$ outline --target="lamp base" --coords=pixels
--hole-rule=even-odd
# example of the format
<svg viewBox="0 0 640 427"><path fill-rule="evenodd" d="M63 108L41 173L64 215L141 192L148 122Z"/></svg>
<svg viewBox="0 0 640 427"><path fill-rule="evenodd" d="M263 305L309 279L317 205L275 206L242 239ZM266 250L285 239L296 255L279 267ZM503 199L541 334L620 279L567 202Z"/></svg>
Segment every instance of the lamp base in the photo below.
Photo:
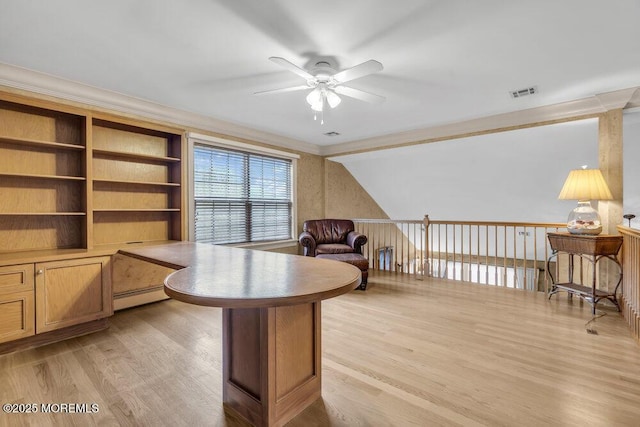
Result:
<svg viewBox="0 0 640 427"><path fill-rule="evenodd" d="M569 215L567 223L567 229L571 234L594 235L599 235L602 231L602 227L599 214L596 210L592 208L589 201L580 201L577 206Z"/></svg>

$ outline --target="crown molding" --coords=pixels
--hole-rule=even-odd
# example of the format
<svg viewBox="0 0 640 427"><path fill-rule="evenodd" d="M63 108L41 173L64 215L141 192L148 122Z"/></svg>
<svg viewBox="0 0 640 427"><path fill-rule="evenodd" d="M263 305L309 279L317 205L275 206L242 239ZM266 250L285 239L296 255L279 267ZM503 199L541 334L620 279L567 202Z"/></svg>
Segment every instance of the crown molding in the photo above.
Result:
<svg viewBox="0 0 640 427"><path fill-rule="evenodd" d="M227 136L270 145L290 150L327 157L420 144L424 143L564 121L568 121L597 115L616 108L635 107L640 105L640 86L599 94L587 98L463 121L338 144L322 146L257 130L234 123L177 109L123 94L7 64L0 62L0 85L91 106L161 121Z"/></svg>
<svg viewBox="0 0 640 427"><path fill-rule="evenodd" d="M627 109L631 109L635 108L640 107L640 87L636 87L635 89L636 89L628 103L625 108L625 110Z"/></svg>
<svg viewBox="0 0 640 427"><path fill-rule="evenodd" d="M319 146L305 142L253 129L237 124L194 113L188 112L138 98L38 72L0 62L0 86L21 90L100 108L175 124L184 127L190 127L228 136L266 144L287 149L311 154L320 155L321 151Z"/></svg>
<svg viewBox="0 0 640 427"><path fill-rule="evenodd" d="M634 100L640 97L640 87L630 88L596 95L591 97L555 104L511 112L443 125L420 129L328 146L323 146L320 153L324 156L337 156L362 152L400 147L482 134L502 131L591 117L604 113L611 109L634 105Z"/></svg>
<svg viewBox="0 0 640 427"><path fill-rule="evenodd" d="M636 86L635 88L631 88L604 93L600 94L596 94L595 97L598 99L605 110L608 111L615 109L621 109L627 107L631 102L637 92L640 92Z"/></svg>

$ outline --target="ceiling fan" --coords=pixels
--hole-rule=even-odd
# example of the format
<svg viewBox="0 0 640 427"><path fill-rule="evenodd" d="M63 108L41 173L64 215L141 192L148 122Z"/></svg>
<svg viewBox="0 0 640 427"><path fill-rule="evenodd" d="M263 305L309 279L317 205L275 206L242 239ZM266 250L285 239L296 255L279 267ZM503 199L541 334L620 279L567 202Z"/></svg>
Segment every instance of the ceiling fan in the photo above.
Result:
<svg viewBox="0 0 640 427"><path fill-rule="evenodd" d="M381 103L386 99L381 96L343 85L345 83L380 71L384 68L380 62L373 60L369 60L350 68L340 71L334 70L329 62L320 60L309 70L302 69L284 58L278 57L272 57L268 59L305 79L307 84L296 86L253 93L257 95L264 95L312 89L305 99L314 111L322 112L327 104L331 109L340 105L341 99L338 94L364 101L374 103Z"/></svg>

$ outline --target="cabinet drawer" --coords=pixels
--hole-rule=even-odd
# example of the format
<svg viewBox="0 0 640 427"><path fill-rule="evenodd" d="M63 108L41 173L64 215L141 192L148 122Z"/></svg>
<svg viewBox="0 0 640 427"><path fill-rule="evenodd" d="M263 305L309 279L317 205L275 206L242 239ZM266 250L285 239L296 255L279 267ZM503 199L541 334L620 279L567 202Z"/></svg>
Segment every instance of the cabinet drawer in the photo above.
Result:
<svg viewBox="0 0 640 427"><path fill-rule="evenodd" d="M0 267L0 295L9 294L20 292L33 291L34 287L34 264L22 264L20 265L6 266Z"/></svg>
<svg viewBox="0 0 640 427"><path fill-rule="evenodd" d="M34 298L34 290L21 292L0 295L0 343L14 340L34 335L35 331Z"/></svg>

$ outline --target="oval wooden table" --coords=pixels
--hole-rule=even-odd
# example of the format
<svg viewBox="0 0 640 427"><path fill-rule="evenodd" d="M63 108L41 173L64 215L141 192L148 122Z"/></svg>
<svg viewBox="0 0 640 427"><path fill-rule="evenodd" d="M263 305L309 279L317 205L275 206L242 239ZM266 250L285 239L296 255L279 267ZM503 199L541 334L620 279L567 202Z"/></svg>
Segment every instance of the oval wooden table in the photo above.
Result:
<svg viewBox="0 0 640 427"><path fill-rule="evenodd" d="M349 264L308 257L184 242L120 251L127 255L179 270L169 275L165 281L165 292L172 298L193 304L223 308L223 400L226 410L231 410L254 425L265 426L282 426L321 396L321 300L344 294L360 286L361 270Z"/></svg>

